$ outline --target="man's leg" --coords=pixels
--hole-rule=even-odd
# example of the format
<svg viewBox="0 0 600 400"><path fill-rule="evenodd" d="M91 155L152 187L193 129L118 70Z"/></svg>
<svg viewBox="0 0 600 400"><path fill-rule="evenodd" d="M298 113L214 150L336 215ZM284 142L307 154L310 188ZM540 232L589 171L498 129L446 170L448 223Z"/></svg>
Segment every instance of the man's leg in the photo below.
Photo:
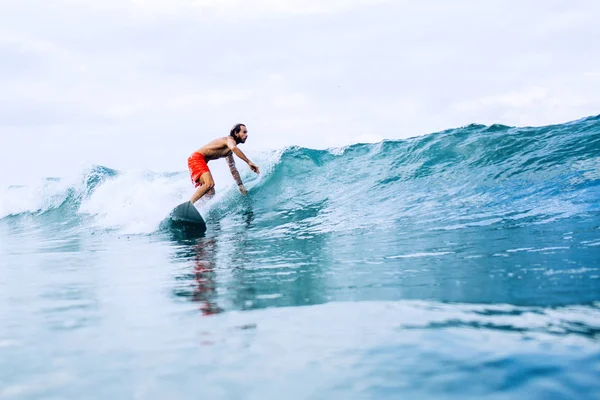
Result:
<svg viewBox="0 0 600 400"><path fill-rule="evenodd" d="M190 200L193 204L205 195L211 197L215 194L214 187L214 182L212 176L210 172L206 172L199 177L200 185L196 191L193 195Z"/></svg>

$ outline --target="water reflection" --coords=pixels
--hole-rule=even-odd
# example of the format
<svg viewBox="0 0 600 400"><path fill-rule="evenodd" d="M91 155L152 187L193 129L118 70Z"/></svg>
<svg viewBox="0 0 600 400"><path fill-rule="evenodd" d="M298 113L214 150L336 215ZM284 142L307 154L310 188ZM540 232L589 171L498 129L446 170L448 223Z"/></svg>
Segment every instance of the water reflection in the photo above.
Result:
<svg viewBox="0 0 600 400"><path fill-rule="evenodd" d="M217 239L213 236L206 236L202 233L177 230L169 233L175 250L172 258L177 262L184 262L184 273L178 274L175 279L180 283L174 290L174 296L183 297L200 304L199 309L203 315L212 315L224 311L217 303L216 264L215 260L217 252ZM214 229L219 230L219 226L215 224Z"/></svg>
<svg viewBox="0 0 600 400"><path fill-rule="evenodd" d="M175 246L174 260L185 261L186 265L186 271L175 278L182 283L173 291L176 296L183 297L200 304L199 308L203 315L213 315L224 311L223 307L218 305L217 276L220 235L230 236L223 232L220 222L213 218L209 220L210 226L210 231L206 237L203 233L180 230L170 232L171 239ZM233 271L238 270L244 270L244 263L248 262L247 254L243 251L249 244L247 233L254 218L254 213L251 208L245 208L240 214L243 224L233 235L233 240L228 240L221 251L225 253L231 253L229 269ZM249 291L254 296L255 290Z"/></svg>
<svg viewBox="0 0 600 400"><path fill-rule="evenodd" d="M233 212L208 220L209 228L205 236L193 238L182 238L180 234L171 237L174 249L173 258L176 263L185 265L176 278L176 286L173 292L176 297L200 303L203 315L209 315L233 309L244 310L272 307L280 307L319 304L327 301L324 266L331 264L327 259L329 252L325 251L328 238L326 234L313 234L309 236L301 224L307 218L315 218L315 213L306 214L306 209L300 209L294 218L297 225L296 232L285 239L264 233L269 231L268 220L260 219L264 213L255 213L250 201L241 205Z"/></svg>
<svg viewBox="0 0 600 400"><path fill-rule="evenodd" d="M195 254L193 258L194 262L194 277L196 284L192 297L192 301L200 303L200 309L204 315L211 315L223 311L217 304L216 275L214 265L214 257L217 241L213 238L207 238L194 246Z"/></svg>

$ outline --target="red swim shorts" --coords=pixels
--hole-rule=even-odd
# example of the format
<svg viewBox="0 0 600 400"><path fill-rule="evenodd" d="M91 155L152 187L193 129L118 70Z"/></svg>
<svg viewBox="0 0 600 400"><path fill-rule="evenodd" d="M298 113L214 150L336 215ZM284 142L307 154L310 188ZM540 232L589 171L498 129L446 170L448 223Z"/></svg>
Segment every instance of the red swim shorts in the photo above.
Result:
<svg viewBox="0 0 600 400"><path fill-rule="evenodd" d="M205 173L210 171L204 157L204 155L198 152L194 152L188 159L188 166L191 178L192 181L195 187L200 186L199 178Z"/></svg>

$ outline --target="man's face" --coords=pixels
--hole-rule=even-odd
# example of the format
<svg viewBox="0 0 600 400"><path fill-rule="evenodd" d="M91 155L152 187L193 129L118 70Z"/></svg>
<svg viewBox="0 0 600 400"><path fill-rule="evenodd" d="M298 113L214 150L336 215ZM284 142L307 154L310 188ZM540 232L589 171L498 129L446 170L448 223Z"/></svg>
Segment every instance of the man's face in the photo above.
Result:
<svg viewBox="0 0 600 400"><path fill-rule="evenodd" d="M246 127L242 125L240 128L240 132L237 135L239 139L240 143L245 143L246 140L248 136L248 131Z"/></svg>

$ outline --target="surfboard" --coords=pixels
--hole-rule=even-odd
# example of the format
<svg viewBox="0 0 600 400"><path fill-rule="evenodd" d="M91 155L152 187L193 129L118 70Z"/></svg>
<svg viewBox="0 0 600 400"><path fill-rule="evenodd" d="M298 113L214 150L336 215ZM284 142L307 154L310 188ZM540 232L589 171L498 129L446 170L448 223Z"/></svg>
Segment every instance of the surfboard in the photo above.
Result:
<svg viewBox="0 0 600 400"><path fill-rule="evenodd" d="M193 204L189 200L179 205L173 209L170 216L173 221L178 221L185 222L193 224L201 224L205 225L205 222L201 215Z"/></svg>
<svg viewBox="0 0 600 400"><path fill-rule="evenodd" d="M188 227L204 231L206 228L206 224L204 220L201 215L193 204L189 201L188 201L179 205L172 210L170 214L170 219L175 225L180 226Z"/></svg>

